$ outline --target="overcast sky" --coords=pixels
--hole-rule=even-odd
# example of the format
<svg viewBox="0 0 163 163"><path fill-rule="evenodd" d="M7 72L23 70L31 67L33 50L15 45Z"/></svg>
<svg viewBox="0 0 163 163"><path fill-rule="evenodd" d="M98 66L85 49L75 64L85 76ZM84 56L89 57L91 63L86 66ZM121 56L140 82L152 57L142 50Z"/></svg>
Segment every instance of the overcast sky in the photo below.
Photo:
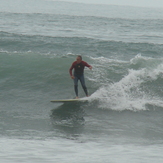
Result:
<svg viewBox="0 0 163 163"><path fill-rule="evenodd" d="M61 1L76 2L88 3L99 4L105 4L120 5L134 6L147 7L159 7L163 8L163 0L59 0Z"/></svg>

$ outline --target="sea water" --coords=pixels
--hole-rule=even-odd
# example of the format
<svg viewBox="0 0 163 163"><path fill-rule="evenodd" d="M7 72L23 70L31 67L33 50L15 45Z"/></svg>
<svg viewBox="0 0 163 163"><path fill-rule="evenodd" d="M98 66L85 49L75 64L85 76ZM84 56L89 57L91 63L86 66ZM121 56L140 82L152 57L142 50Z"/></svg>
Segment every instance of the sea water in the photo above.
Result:
<svg viewBox="0 0 163 163"><path fill-rule="evenodd" d="M144 163L163 162L163 73L163 9L130 7L124 6L98 5L39 0L33 1L17 0L13 1L9 0L5 1L1 0L0 17L0 88L1 92L0 113L0 162L6 163L31 162L88 163L117 163L121 162ZM50 103L50 100L61 99L67 99L75 97L73 82L69 75L69 69L73 61L75 61L77 55L82 55L84 61L88 62L93 67L92 71L85 67L85 78L90 96L87 103L70 103L66 104L58 103ZM84 93L79 82L79 97L85 97Z"/></svg>

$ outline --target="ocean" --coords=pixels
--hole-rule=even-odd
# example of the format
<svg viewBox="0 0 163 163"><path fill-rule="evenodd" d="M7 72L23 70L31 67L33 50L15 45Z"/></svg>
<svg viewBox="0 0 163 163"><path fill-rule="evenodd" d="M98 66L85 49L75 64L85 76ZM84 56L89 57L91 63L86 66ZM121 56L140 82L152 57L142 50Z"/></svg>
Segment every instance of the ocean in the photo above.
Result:
<svg viewBox="0 0 163 163"><path fill-rule="evenodd" d="M60 163L145 163L163 163L163 50L163 8L145 8L126 6L102 5L63 2L59 1L31 0L27 1L23 0L0 0L1 5L0 12L0 88L1 92L0 113L0 162L5 163L16 163L20 162L33 163L55 162ZM82 55L84 61L90 64L94 68L91 70L85 67L85 79L89 94L88 102L71 103L51 103L50 100L65 99L70 99L75 97L73 82L69 74L69 68L78 55ZM79 97L85 97L84 93L79 82Z"/></svg>

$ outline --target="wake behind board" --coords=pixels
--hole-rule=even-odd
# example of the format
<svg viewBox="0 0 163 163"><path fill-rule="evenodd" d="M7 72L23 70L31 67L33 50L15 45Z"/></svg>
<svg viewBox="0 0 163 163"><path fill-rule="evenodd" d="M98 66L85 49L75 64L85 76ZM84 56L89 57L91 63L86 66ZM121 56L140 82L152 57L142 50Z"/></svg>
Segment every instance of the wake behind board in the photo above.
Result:
<svg viewBox="0 0 163 163"><path fill-rule="evenodd" d="M78 98L80 99L64 99L56 100L52 100L51 102L56 103L63 102L61 103L70 102L87 102L89 100L87 99L82 99Z"/></svg>

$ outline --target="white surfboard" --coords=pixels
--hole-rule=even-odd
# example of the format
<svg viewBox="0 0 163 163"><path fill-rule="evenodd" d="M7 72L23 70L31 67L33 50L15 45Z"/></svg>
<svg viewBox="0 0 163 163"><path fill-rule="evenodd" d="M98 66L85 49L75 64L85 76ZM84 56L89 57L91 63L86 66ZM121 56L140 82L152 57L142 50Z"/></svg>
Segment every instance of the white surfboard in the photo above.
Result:
<svg viewBox="0 0 163 163"><path fill-rule="evenodd" d="M85 102L89 100L85 98L80 98L78 99L66 99L52 100L51 102L56 103L63 102L61 103L68 102Z"/></svg>

